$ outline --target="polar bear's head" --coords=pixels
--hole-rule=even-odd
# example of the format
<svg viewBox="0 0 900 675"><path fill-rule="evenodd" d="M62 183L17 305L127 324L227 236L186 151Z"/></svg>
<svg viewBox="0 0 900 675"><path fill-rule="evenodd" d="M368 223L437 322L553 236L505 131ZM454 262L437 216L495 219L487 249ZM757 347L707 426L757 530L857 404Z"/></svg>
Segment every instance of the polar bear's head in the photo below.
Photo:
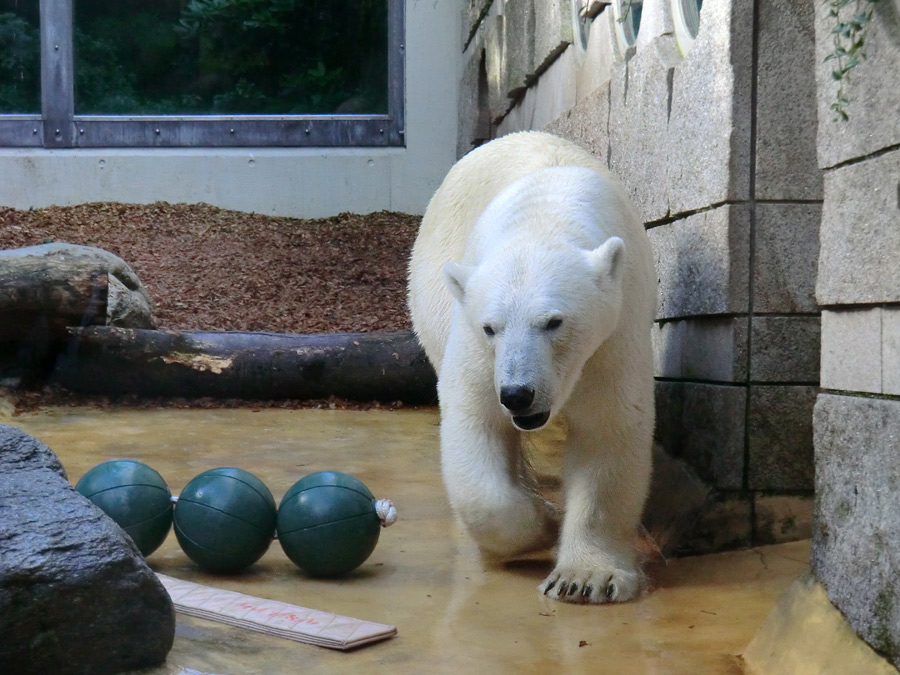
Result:
<svg viewBox="0 0 900 675"><path fill-rule="evenodd" d="M518 430L535 430L542 427L563 407L573 390L587 361L614 330L618 322L622 300L622 282L625 266L625 247L621 238L613 237L594 250L575 249L538 250L534 247L514 247L496 252L480 265L466 266L451 262L444 267L444 274L448 287L459 304L462 327L469 335L469 343L493 358L493 381L497 399Z"/></svg>

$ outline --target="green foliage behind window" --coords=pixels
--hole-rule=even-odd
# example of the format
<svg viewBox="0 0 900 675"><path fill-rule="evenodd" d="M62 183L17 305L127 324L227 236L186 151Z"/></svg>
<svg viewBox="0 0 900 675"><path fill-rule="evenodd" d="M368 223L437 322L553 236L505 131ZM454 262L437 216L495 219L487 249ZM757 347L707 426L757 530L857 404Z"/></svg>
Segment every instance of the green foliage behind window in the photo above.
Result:
<svg viewBox="0 0 900 675"><path fill-rule="evenodd" d="M40 113L40 60L39 33L36 23L29 22L27 18L17 13L1 11L5 8L0 5L0 113Z"/></svg>
<svg viewBox="0 0 900 675"><path fill-rule="evenodd" d="M75 40L76 114L273 114L382 113L387 111L387 3L383 0L359 0L348 4L329 0L79 0L75 4Z"/></svg>

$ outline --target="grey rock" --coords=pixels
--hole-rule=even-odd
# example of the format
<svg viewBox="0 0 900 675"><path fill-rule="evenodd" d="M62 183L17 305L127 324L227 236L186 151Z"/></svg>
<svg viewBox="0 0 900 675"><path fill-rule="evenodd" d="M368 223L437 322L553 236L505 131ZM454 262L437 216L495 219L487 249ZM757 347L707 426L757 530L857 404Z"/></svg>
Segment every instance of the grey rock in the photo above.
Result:
<svg viewBox="0 0 900 675"><path fill-rule="evenodd" d="M849 160L865 157L880 150L900 144L900 23L896 3L879 2L865 39L866 58L853 70L849 81L845 81L844 92L849 100L847 107L849 121L835 120L835 112L829 108L837 100L838 82L831 76L836 61L824 59L835 50L832 31L837 22L829 15L830 3L816 2L816 56L815 61L818 96L818 118L819 122L818 163L821 168L828 168ZM841 13L841 20L845 20L855 12L855 3L850 3Z"/></svg>
<svg viewBox="0 0 900 675"><path fill-rule="evenodd" d="M897 440L900 436L900 401L824 394L819 396L814 413L816 473L815 523L813 533L812 569L826 588L830 599L846 617L852 627L867 642L900 667L900 540L897 536L897 523L900 519L900 455L897 451Z"/></svg>
<svg viewBox="0 0 900 675"><path fill-rule="evenodd" d="M12 426L0 424L0 576L0 672L21 675L111 674L162 663L173 643L175 622L171 600L128 536L115 523L69 485L55 456L49 448Z"/></svg>
<svg viewBox="0 0 900 675"><path fill-rule="evenodd" d="M758 45L756 171L755 187L757 199L786 200L813 200L822 198L822 179L816 158L817 127L816 106L814 0L760 0L759 5Z"/></svg>
<svg viewBox="0 0 900 675"><path fill-rule="evenodd" d="M68 480L66 472L58 458L49 447L27 434L10 425L0 423L0 467L3 473L20 471L47 470L55 473L64 480Z"/></svg>
<svg viewBox="0 0 900 675"><path fill-rule="evenodd" d="M864 161L827 171L825 177L825 195L820 236L821 242L816 289L817 301L823 305L894 302L900 301L900 227L900 183L900 149Z"/></svg>
<svg viewBox="0 0 900 675"><path fill-rule="evenodd" d="M757 204L754 243L753 279L754 283L754 311L762 313L790 313L819 311L815 296L815 288L819 251L819 233L823 208L818 204L783 204Z"/></svg>
<svg viewBox="0 0 900 675"><path fill-rule="evenodd" d="M817 317L788 317L756 316L752 320L751 359L751 379L756 382L790 382L817 383L819 379L820 335L821 320Z"/></svg>
<svg viewBox="0 0 900 675"><path fill-rule="evenodd" d="M697 473L700 478L719 489L739 489L743 486L746 395L746 387L682 382L656 382L657 433L657 440L670 455L684 459Z"/></svg>
<svg viewBox="0 0 900 675"><path fill-rule="evenodd" d="M779 490L812 490L814 479L812 413L818 388L814 386L788 385L750 385L750 407L747 422L749 463L748 468L748 485L751 489L768 491Z"/></svg>
<svg viewBox="0 0 900 675"><path fill-rule="evenodd" d="M747 368L748 322L746 317L703 317L699 318L669 321L655 325L652 333L655 359L655 376L659 377L727 382L741 382L746 380Z"/></svg>
<svg viewBox="0 0 900 675"><path fill-rule="evenodd" d="M729 314L747 313L749 304L749 250L750 242L749 211L746 205L725 205L709 211L702 212L668 224L655 227L648 231L652 243L659 281L657 319L680 318L694 315Z"/></svg>
<svg viewBox="0 0 900 675"><path fill-rule="evenodd" d="M752 63L753 6L752 2L719 2L704 4L702 28L689 53L674 71L669 122L668 170L669 211L674 215L729 201L741 201L749 198Z"/></svg>

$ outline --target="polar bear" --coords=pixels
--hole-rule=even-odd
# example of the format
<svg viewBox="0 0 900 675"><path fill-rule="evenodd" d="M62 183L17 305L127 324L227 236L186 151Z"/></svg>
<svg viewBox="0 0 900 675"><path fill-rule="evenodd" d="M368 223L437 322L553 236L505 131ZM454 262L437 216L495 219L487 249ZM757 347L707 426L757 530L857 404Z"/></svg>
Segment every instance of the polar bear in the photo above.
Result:
<svg viewBox="0 0 900 675"><path fill-rule="evenodd" d="M415 331L438 375L442 473L452 508L487 558L505 560L558 543L555 569L537 588L547 596L567 602L596 603L631 600L641 593L644 583L635 544L650 477L654 413L651 332L656 300L656 277L649 239L622 187L592 155L568 141L542 132L520 132L497 139L472 151L451 169L426 210L410 259L407 294ZM521 453L522 434L539 429L558 416L569 428L562 468L565 507L562 522L552 506L537 495L530 470Z"/></svg>

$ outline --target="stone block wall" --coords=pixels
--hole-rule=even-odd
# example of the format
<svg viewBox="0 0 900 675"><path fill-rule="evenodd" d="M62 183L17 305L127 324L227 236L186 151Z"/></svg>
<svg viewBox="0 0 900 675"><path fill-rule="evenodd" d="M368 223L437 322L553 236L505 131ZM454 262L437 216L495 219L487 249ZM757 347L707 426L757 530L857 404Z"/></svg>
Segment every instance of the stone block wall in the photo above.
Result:
<svg viewBox="0 0 900 675"><path fill-rule="evenodd" d="M631 193L652 238L660 284L654 340L657 383L657 438L670 455L683 459L715 490L680 549L696 552L797 538L810 535L814 476L812 415L819 381L820 315L815 293L823 187L816 151L815 0L704 0L699 33L690 46L676 37L671 0L643 0L640 30L633 45L621 42L613 4L568 0L470 0L464 16L459 155L491 137L523 129L544 129L574 140L604 159ZM584 4L593 7L594 18L579 21L577 12ZM537 39L539 28L552 34Z"/></svg>
<svg viewBox="0 0 900 675"><path fill-rule="evenodd" d="M830 106L836 99L838 86L825 59L834 49L832 30L835 23L825 4L816 3L816 55L818 87L818 163L824 173L824 199L816 296L822 308L821 391L815 405L814 426L816 481L813 538L813 569L829 596L861 637L900 667L900 392L900 2L878 2L865 42L867 59L861 62L846 85L848 121L836 121Z"/></svg>

